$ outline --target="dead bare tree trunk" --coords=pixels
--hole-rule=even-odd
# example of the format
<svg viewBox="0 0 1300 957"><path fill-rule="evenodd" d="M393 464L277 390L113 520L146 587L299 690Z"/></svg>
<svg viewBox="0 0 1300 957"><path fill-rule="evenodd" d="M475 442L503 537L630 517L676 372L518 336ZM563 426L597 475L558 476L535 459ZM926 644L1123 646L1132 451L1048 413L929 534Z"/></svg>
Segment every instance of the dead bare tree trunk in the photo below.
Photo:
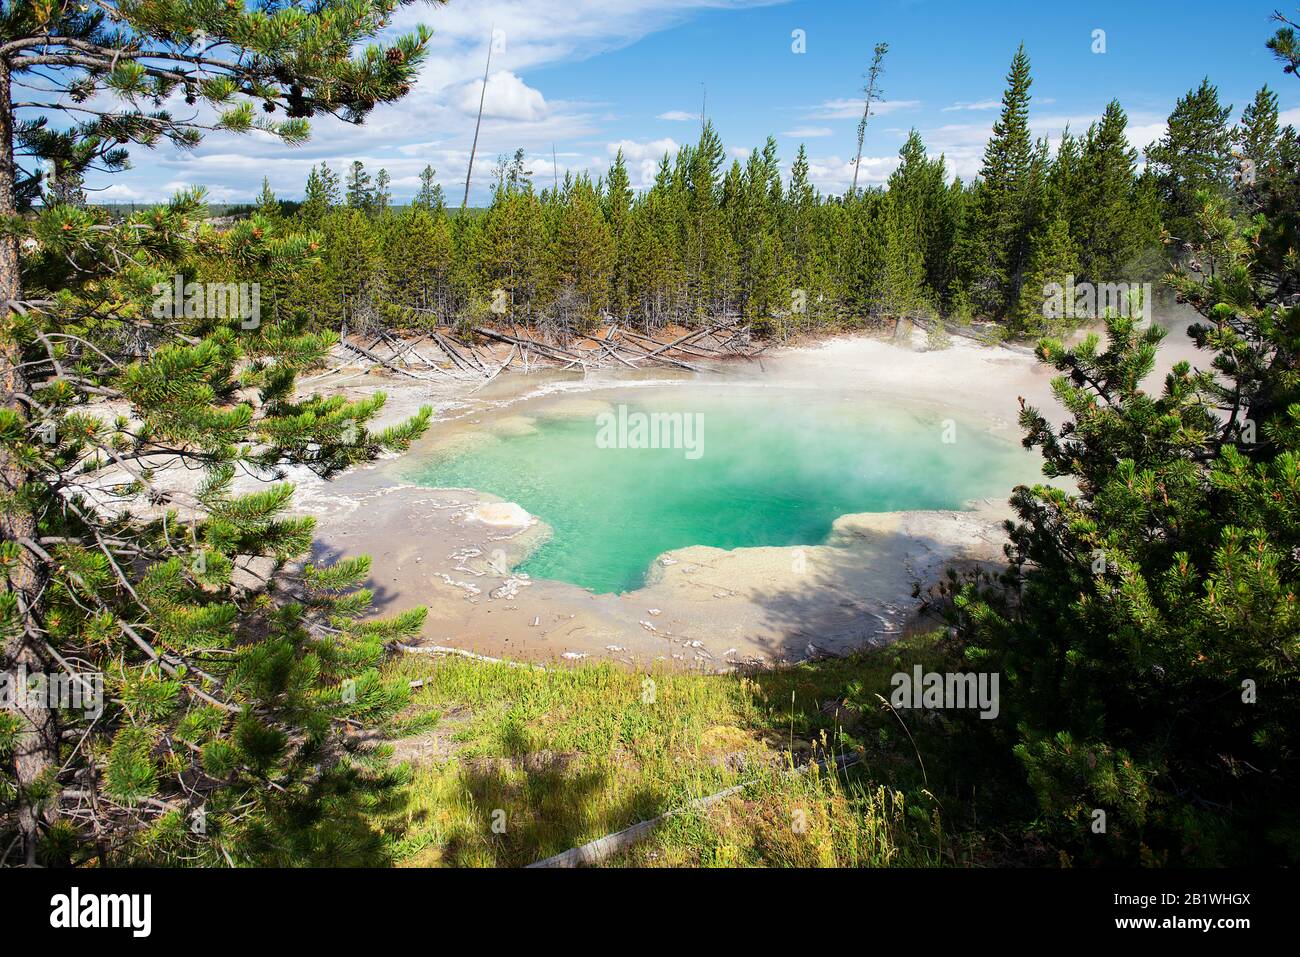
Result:
<svg viewBox="0 0 1300 957"><path fill-rule="evenodd" d="M472 171L476 151L484 105L486 90L490 68L492 49L495 38L495 30L489 40L487 55L474 136L468 165L465 189L462 205L462 210L466 209L470 190Z"/></svg>
<svg viewBox="0 0 1300 957"><path fill-rule="evenodd" d="M888 50L888 43L881 42L875 46L872 63L869 70L863 116L859 124L857 134L857 153L855 161L853 182L850 195L856 195L860 165L865 135L872 102L879 99L883 91L877 90L877 82L882 69L883 57Z"/></svg>

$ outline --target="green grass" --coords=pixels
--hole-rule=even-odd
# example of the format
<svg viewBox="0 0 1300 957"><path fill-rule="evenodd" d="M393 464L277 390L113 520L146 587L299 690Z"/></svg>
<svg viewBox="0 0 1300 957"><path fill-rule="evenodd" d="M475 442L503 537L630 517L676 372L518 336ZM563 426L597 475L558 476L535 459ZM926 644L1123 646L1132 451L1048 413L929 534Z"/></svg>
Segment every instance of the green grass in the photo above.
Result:
<svg viewBox="0 0 1300 957"><path fill-rule="evenodd" d="M940 794L926 749L947 731L912 714L900 716L881 706L875 695L889 696L889 677L903 666L939 661L940 650L933 636L912 636L884 650L755 674L705 675L658 671L647 674L605 664L544 671L451 658L402 657L389 664L388 677L396 682L425 681L386 733L397 758L411 765L404 804L381 823L395 863L406 866L519 866L534 862L739 783L747 785L737 795L672 818L649 838L606 864L645 866L923 866L969 862L978 851L967 828L954 837ZM791 768L833 756L855 756L859 764L840 771L793 772Z"/></svg>

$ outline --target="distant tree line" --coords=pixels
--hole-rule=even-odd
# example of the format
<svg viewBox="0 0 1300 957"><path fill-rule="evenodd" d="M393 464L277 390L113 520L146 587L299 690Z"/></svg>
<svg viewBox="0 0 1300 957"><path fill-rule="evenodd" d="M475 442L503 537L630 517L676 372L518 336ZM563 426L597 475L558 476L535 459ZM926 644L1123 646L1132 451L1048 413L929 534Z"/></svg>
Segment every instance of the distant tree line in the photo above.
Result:
<svg viewBox="0 0 1300 957"><path fill-rule="evenodd" d="M353 162L343 179L325 163L311 169L296 226L322 232L323 256L304 278L301 306L335 328L339 320L480 321L493 318L576 330L604 316L650 328L736 315L768 333L857 323L882 317L939 316L957 322L991 318L1014 336L1054 331L1043 310L1044 285L1072 276L1077 284L1131 283L1154 278L1196 240L1197 195L1204 190L1232 199L1242 174L1274 162L1294 139L1279 129L1277 96L1264 87L1234 128L1208 80L1176 103L1164 138L1148 147L1145 166L1127 139L1127 115L1116 101L1081 135L1066 130L1055 150L1029 133L1030 63L1022 46L1012 61L1000 114L975 181L951 180L944 156L932 158L915 130L901 147L899 164L883 187L824 196L812 183L804 146L783 180L774 139L727 166L722 140L709 122L696 142L662 158L652 186L635 193L621 150L603 177L567 174L550 187L536 188L521 150L497 163L490 205L477 216L456 216L427 166L412 204L395 209L388 174ZM288 215L265 188L258 210Z"/></svg>

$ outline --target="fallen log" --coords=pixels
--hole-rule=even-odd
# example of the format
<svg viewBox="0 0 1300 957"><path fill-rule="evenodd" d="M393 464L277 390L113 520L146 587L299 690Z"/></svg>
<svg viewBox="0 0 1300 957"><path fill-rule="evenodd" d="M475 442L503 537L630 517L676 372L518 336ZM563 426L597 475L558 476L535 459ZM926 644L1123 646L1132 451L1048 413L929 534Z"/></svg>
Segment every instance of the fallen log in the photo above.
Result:
<svg viewBox="0 0 1300 957"><path fill-rule="evenodd" d="M582 357L568 351L527 338L513 336L483 327L474 327L474 332L487 338L539 352L544 355L548 354L550 358L569 363L582 362Z"/></svg>
<svg viewBox="0 0 1300 957"><path fill-rule="evenodd" d="M412 653L436 655L449 655L463 657L485 663L505 665L511 667L546 671L545 667L541 665L496 658L448 646L412 646L399 643L396 647L406 653Z"/></svg>
<svg viewBox="0 0 1300 957"><path fill-rule="evenodd" d="M692 800L681 806L666 812L654 818L639 822L629 827L526 866L530 868L569 868L599 863L639 842L671 818L693 811L703 810L713 804L739 793L758 779L752 779L706 796ZM844 755L835 759L834 764L839 771L857 764L861 761L860 755ZM814 767L824 769L832 763L825 758L799 767L793 772L802 774Z"/></svg>
<svg viewBox="0 0 1300 957"><path fill-rule="evenodd" d="M396 373L417 379L423 378L414 373L399 367L373 353L370 349L348 342L346 338L341 338L339 342L347 348Z"/></svg>
<svg viewBox="0 0 1300 957"><path fill-rule="evenodd" d="M669 343L663 343L653 338L626 329L623 335L632 337L637 346L644 349L641 345L642 340L653 345L654 349L645 351L647 356L656 357L667 352L676 351L685 352L707 360L715 359L721 356L714 350L710 352L693 344L689 344L688 340L697 336L703 335L704 331L698 330Z"/></svg>
<svg viewBox="0 0 1300 957"><path fill-rule="evenodd" d="M454 365L472 373L478 372L444 336L433 330L431 336L440 349L450 358Z"/></svg>

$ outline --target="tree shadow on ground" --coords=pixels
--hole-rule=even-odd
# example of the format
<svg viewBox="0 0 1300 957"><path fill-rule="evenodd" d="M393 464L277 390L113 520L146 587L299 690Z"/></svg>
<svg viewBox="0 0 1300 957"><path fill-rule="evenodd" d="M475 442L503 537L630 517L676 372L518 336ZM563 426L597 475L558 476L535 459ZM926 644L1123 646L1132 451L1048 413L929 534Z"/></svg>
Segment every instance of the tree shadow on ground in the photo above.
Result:
<svg viewBox="0 0 1300 957"><path fill-rule="evenodd" d="M612 803L605 797L615 778L607 767L572 770L561 762L551 767L528 767L505 760L466 762L459 771L459 783L477 813L479 829L459 829L443 844L442 862L453 867L489 863L495 866L525 866L616 831L658 813L665 796L650 788L640 788Z"/></svg>
<svg viewBox="0 0 1300 957"><path fill-rule="evenodd" d="M897 578L893 585L873 593L871 569L864 567L864 554L857 548L831 548L819 553L816 568L790 577L788 586L773 585L764 592L753 594L750 599L762 609L765 625L780 638L754 638L754 642L772 661L789 662L887 645L916 627L913 619L924 610L923 599L931 598L934 584L929 573L919 574L910 570L918 559L952 551L952 545L930 537L898 534L882 536L873 548L886 561L897 555L898 564L887 572ZM957 569L980 567L995 574L1002 566L957 556L948 564ZM913 595L900 603L898 593L903 582ZM938 624L937 618L929 618L927 624Z"/></svg>
<svg viewBox="0 0 1300 957"><path fill-rule="evenodd" d="M342 548L314 539L310 551L310 562L318 566L327 567L346 558L356 557ZM374 577L372 568L372 572L363 583L363 587L370 588L372 595L371 608L375 614L382 614L386 608L400 597L400 593L376 581Z"/></svg>

